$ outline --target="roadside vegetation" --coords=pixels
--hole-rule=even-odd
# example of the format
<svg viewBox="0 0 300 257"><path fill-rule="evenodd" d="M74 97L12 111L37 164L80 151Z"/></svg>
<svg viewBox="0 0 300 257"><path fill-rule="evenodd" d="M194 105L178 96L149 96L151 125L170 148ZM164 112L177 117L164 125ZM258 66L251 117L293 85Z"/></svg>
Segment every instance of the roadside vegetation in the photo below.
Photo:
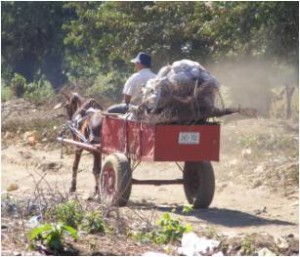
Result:
<svg viewBox="0 0 300 257"><path fill-rule="evenodd" d="M174 217L172 213L165 213L153 223L145 217L143 221L148 224L147 227L139 227L136 222L130 222L130 217L120 217L120 210L117 208L107 207L97 203L90 203L78 198L74 199L70 199L59 192L40 192L27 204L19 200L15 199L8 193L2 196L2 217L6 218L10 215L14 216L16 220L23 220L24 224L22 232L16 240L16 246L27 241L26 252L35 251L48 255L81 255L86 253L87 248L92 247L94 252L101 247L101 238L106 237L110 238L116 236L125 240L131 240L152 246L155 245L153 249L163 249L160 245L170 245L178 246L184 233L192 230L191 226L183 223L180 219ZM97 236L100 240L98 243L88 242L89 235ZM37 182L36 192L39 192L39 185L41 182L46 183L43 178ZM78 241L84 242L84 246L78 249ZM60 195L61 197L54 197L54 195ZM137 217L140 213L136 213Z"/></svg>

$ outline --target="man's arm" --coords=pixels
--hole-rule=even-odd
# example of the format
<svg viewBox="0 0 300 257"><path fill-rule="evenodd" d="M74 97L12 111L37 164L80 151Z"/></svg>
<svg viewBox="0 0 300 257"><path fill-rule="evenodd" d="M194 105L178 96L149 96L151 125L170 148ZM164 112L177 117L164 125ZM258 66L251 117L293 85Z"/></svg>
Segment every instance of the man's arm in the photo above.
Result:
<svg viewBox="0 0 300 257"><path fill-rule="evenodd" d="M134 74L129 78L128 79L125 84L123 90L123 94L125 103L128 105L130 102L132 98L133 92L134 92L133 90L136 84L136 79L137 75L136 73Z"/></svg>

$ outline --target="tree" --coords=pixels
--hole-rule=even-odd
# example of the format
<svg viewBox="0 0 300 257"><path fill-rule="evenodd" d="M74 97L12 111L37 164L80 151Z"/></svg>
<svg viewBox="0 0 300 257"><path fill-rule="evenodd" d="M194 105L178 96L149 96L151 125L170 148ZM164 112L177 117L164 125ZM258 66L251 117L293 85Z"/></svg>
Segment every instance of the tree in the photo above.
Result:
<svg viewBox="0 0 300 257"><path fill-rule="evenodd" d="M212 6L215 17L210 23L209 27L212 35L216 43L216 49L215 53L219 57L223 55L239 56L243 58L256 57L271 59L277 62L284 62L298 66L298 59L299 53L298 49L299 37L298 33L299 29L299 3L283 1L277 2L253 2L214 2Z"/></svg>
<svg viewBox="0 0 300 257"><path fill-rule="evenodd" d="M14 73L18 73L24 76L29 83L45 73L47 79L49 80L55 89L59 87L68 80L63 69L64 53L64 49L63 41L65 34L61 27L64 22L71 17L73 17L73 13L68 9L63 8L64 2L36 2L2 2L1 15L2 29L1 33L2 41L2 66L6 67L2 73L3 78L10 79Z"/></svg>
<svg viewBox="0 0 300 257"><path fill-rule="evenodd" d="M246 58L253 57L271 58L277 61L285 57L287 62L297 63L298 57L298 2L177 2L77 2L69 5L77 11L78 19L73 21L67 26L68 34L65 42L70 46L76 47L86 53L104 69L120 68L141 49L153 53L156 68L180 58L192 58L204 62L225 56Z"/></svg>

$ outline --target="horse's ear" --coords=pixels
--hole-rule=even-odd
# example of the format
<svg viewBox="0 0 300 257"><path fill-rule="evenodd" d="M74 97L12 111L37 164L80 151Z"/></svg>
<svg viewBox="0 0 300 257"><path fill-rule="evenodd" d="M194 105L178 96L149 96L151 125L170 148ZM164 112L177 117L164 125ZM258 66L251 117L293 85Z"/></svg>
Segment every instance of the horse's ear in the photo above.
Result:
<svg viewBox="0 0 300 257"><path fill-rule="evenodd" d="M69 102L75 103L80 101L81 98L77 92L71 92L71 94Z"/></svg>
<svg viewBox="0 0 300 257"><path fill-rule="evenodd" d="M72 93L72 97L79 98L80 98L80 95L76 92L72 92L71 95Z"/></svg>
<svg viewBox="0 0 300 257"><path fill-rule="evenodd" d="M61 94L69 101L70 100L70 96L63 90L62 89Z"/></svg>

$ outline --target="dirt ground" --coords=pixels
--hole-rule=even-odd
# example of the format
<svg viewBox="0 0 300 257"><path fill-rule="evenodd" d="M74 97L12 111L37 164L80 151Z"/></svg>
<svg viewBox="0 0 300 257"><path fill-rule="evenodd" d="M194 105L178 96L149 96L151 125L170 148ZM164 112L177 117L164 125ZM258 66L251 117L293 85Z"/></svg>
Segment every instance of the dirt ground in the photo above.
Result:
<svg viewBox="0 0 300 257"><path fill-rule="evenodd" d="M217 233L227 235L233 235L255 233L266 233L280 237L292 235L299 239L299 187L293 176L298 172L298 122L261 119L241 119L223 120L221 136L221 144L220 161L213 163L216 180L216 188L213 201L208 209L193 210L187 215L183 215L180 210L187 202L182 185L166 185L162 186L142 185L133 185L129 205L120 209L122 213L134 212L138 210L140 214L153 220L165 212L170 212L175 208L175 213L183 222L190 223L196 233L211 227ZM67 194L70 185L73 156L69 148L63 148L63 158L61 158L61 145L57 143L52 144L46 134L34 143L30 142L24 131L14 132L2 131L1 172L1 191L3 196L7 191L16 198L24 198L32 196L40 177L44 176L42 187L56 189ZM140 164L133 173L133 177L139 179L165 179L182 178L182 173L175 163L145 163ZM85 199L92 193L94 186L94 179L92 173L92 156L85 151L80 165L77 183L77 194Z"/></svg>

